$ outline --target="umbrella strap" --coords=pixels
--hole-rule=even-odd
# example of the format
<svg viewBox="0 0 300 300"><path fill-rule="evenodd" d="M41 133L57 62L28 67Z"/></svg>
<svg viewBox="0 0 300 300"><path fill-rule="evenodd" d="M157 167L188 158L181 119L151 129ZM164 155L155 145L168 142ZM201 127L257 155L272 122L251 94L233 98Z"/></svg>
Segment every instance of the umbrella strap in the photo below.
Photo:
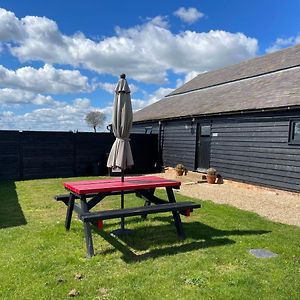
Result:
<svg viewBox="0 0 300 300"><path fill-rule="evenodd" d="M130 139L131 138L124 138L116 137L116 140L118 140L126 142L128 141L129 143Z"/></svg>

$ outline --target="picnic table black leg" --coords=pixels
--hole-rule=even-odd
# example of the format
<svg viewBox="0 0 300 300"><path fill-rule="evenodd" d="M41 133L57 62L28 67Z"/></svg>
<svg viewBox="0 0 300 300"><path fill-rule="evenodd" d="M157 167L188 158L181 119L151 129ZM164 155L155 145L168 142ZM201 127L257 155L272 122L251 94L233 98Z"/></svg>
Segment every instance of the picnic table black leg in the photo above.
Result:
<svg viewBox="0 0 300 300"><path fill-rule="evenodd" d="M148 199L146 199L144 203L145 208L146 206L150 206L151 205L151 201ZM148 190L151 195L154 195L155 189L155 188L151 189ZM147 214L143 214L142 216L141 214L141 219L145 220L147 218Z"/></svg>
<svg viewBox="0 0 300 300"><path fill-rule="evenodd" d="M175 212L172 212L176 228L178 236L181 238L179 239L185 239L186 237L183 228L180 216L178 212L177 211L173 211ZM168 195L168 199L170 203L174 203L176 202L175 197L173 191L174 190L170 187L166 187L167 195Z"/></svg>
<svg viewBox="0 0 300 300"><path fill-rule="evenodd" d="M68 203L66 218L65 222L65 226L66 230L69 230L70 228L71 221L72 217L72 213L74 208L74 204L75 198L73 194L71 193L70 192Z"/></svg>
<svg viewBox="0 0 300 300"><path fill-rule="evenodd" d="M121 224L120 222L121 227L121 231L124 231L125 229L125 219L123 216L121 219ZM124 193L125 192L121 191L121 209L124 209Z"/></svg>
<svg viewBox="0 0 300 300"><path fill-rule="evenodd" d="M90 224L89 222L84 222L84 231L86 244L87 250L87 258L92 258L90 257L94 256L94 252L92 236ZM88 212L88 208L85 196L81 197L81 207L82 213L86 213Z"/></svg>

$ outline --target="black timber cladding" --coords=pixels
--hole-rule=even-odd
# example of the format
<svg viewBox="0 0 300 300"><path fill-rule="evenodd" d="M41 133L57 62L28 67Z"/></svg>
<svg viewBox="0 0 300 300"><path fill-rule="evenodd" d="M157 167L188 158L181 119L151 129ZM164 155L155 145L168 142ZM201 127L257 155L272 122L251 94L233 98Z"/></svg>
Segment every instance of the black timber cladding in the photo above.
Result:
<svg viewBox="0 0 300 300"><path fill-rule="evenodd" d="M182 159L191 170L196 168L199 143L196 139L197 133L194 139L182 130L181 123L195 118L195 123L201 124L205 121L211 122L211 137L208 149L210 166L216 167L224 178L275 187L299 192L300 172L299 167L300 145L289 142L291 121L295 119L300 120L300 44L280 51L217 70L198 75L197 77L174 91L163 99L139 111L134 114L134 127L151 123L155 124L159 121L163 124L164 132L164 137L170 138L167 142L163 139L163 156L165 164L175 166ZM203 148L200 141L199 149ZM176 133L172 128L178 128ZM180 140L178 144L174 139Z"/></svg>
<svg viewBox="0 0 300 300"><path fill-rule="evenodd" d="M21 157L22 153L20 147L19 132L15 131L10 131L6 132L0 132L0 178L19 178L19 171L22 167L21 162Z"/></svg>
<svg viewBox="0 0 300 300"><path fill-rule="evenodd" d="M146 131L146 129L152 128L152 134L158 134L159 129L159 125L158 122L144 122L140 124L134 124L134 126L132 128L131 132L134 133L144 134Z"/></svg>
<svg viewBox="0 0 300 300"><path fill-rule="evenodd" d="M224 178L294 191L300 191L300 145L293 145L289 144L289 129L290 119L294 117L300 118L300 112L293 114L264 119L260 118L246 119L242 118L217 120L212 123L211 151L210 160L211 165L216 168Z"/></svg>
<svg viewBox="0 0 300 300"><path fill-rule="evenodd" d="M185 165L188 169L194 169L195 152L196 142L196 132L194 128L191 128L191 122L182 120L175 122L168 122L162 127L164 128L163 135L163 161L165 165L172 166L176 166L176 164L181 163Z"/></svg>
<svg viewBox="0 0 300 300"><path fill-rule="evenodd" d="M218 171L225 179L229 179L287 190L300 192L300 145L289 144L289 128L290 120L300 119L300 110L286 112L246 114L205 118L196 118L192 127L191 124L191 119L162 121L163 127L163 162L165 166L170 166L175 167L177 163L183 163L190 170L195 170L196 144L196 136L195 128L197 123L211 123L210 166L215 167ZM144 126L151 126L151 122L145 122L145 124L140 123L133 126L133 130L138 127L141 131ZM153 129L158 122L153 122Z"/></svg>
<svg viewBox="0 0 300 300"><path fill-rule="evenodd" d="M83 133L61 132L42 132L26 131L22 132L14 131L0 131L0 180L13 179L27 179L76 176L97 175L108 175L108 170L106 166L107 156L114 141L115 137L110 133ZM157 161L157 135L131 134L131 146L134 158L135 166L128 172L135 173L141 173L154 172Z"/></svg>
<svg viewBox="0 0 300 300"><path fill-rule="evenodd" d="M73 172L73 133L68 133L56 132L52 133L46 132L33 132L25 131L20 134L20 145L22 153L23 168L22 171L23 173L21 178L25 179L34 178L55 177L57 173L62 177L67 176Z"/></svg>
<svg viewBox="0 0 300 300"><path fill-rule="evenodd" d="M162 142L163 164L169 166L174 166L179 163L183 163L186 167L190 169L194 169L195 152L196 134L196 129L195 125L191 129L191 121L189 120L186 121L182 120L181 121L169 122L163 122L162 128L162 132L161 136ZM146 127L153 127L153 133L158 133L158 122L147 122L142 124L134 124L132 131L136 133L137 132L144 132Z"/></svg>

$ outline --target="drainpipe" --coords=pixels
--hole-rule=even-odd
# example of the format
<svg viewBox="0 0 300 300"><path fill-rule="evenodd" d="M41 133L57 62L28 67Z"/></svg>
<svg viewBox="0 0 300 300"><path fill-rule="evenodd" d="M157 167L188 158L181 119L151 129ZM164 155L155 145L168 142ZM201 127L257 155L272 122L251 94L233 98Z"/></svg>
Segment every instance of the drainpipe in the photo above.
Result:
<svg viewBox="0 0 300 300"><path fill-rule="evenodd" d="M162 152L162 123L160 120L158 123L158 167L161 171L162 165L163 167Z"/></svg>

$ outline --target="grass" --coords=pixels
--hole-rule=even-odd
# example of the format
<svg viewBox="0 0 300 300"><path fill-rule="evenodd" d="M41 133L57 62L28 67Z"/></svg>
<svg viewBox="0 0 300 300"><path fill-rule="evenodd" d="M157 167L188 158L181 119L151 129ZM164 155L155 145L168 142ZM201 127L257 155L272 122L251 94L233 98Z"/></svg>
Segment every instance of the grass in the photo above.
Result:
<svg viewBox="0 0 300 300"><path fill-rule="evenodd" d="M96 256L89 260L85 259L85 246L82 223L73 217L70 232L64 232L64 222L66 207L60 202L55 202L51 197L64 193L62 182L74 179L50 179L0 183L0 267L0 299L68 299L69 290L75 289L80 292L75 299L300 299L300 228L271 222L253 213L242 211L226 205L217 205L210 201L193 200L202 204L202 208L194 211L189 218L182 217L184 228L188 238L183 241L178 241L171 214L149 215L147 221L141 221L139 217L126 218L126 227L135 230L133 235L120 239L116 239L109 235L110 231L119 227L119 220L106 221L102 232L93 232ZM251 248L263 248L275 252L279 256L269 259L259 259L248 253ZM102 202L101 207L110 208L119 207L119 197L112 197ZM126 206L141 205L140 200L131 195L125 195ZM166 198L164 191L158 190L159 196ZM82 279L76 279L75 274L82 274ZM183 196L177 195L177 200L185 200Z"/></svg>

